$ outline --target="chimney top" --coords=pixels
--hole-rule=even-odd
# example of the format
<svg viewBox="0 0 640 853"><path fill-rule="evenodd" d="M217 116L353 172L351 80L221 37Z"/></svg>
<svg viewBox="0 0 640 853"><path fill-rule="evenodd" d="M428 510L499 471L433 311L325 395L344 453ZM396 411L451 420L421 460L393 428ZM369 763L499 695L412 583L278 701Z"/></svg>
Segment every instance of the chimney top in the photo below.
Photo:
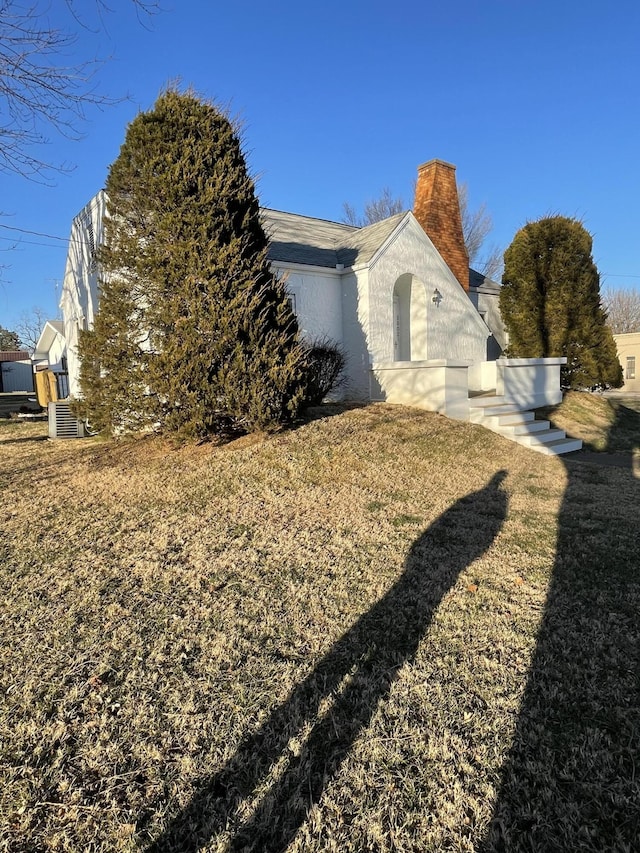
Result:
<svg viewBox="0 0 640 853"><path fill-rule="evenodd" d="M419 166L414 205L414 215L465 291L469 291L469 261L463 235L461 215L455 175L456 166L439 159L433 159Z"/></svg>
<svg viewBox="0 0 640 853"><path fill-rule="evenodd" d="M455 172L456 166L446 161L442 160L438 158L433 158L418 166L418 172L436 164L450 169Z"/></svg>

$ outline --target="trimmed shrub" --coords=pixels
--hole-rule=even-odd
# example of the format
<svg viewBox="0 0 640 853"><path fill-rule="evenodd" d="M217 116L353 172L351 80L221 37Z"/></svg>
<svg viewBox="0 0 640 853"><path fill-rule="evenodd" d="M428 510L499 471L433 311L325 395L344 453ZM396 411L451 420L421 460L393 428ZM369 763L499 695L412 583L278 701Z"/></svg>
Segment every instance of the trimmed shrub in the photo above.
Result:
<svg viewBox="0 0 640 853"><path fill-rule="evenodd" d="M346 364L346 356L344 350L336 343L327 338L322 338L309 344L306 351L306 369L304 399L306 406L319 405L330 393L335 391L344 384L345 380L344 372Z"/></svg>

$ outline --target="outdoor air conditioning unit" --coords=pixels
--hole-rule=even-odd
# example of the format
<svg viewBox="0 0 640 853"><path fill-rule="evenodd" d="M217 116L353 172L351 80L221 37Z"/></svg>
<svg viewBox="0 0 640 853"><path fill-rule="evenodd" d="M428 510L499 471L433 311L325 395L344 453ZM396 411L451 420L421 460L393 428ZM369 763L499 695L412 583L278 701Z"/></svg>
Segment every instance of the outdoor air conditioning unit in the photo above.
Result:
<svg viewBox="0 0 640 853"><path fill-rule="evenodd" d="M48 407L49 438L55 439L72 438L80 438L86 435L83 422L76 419L71 412L69 403L65 401L49 402Z"/></svg>

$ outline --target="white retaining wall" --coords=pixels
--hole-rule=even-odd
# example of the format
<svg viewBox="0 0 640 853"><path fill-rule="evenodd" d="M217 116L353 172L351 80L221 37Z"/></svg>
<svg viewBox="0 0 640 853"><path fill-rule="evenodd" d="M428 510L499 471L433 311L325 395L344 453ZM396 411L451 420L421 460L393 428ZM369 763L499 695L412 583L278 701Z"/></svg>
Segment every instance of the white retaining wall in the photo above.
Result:
<svg viewBox="0 0 640 853"><path fill-rule="evenodd" d="M442 359L418 362L393 362L373 364L371 371L371 399L413 406L441 413L451 418L462 420L469 420L469 407L467 374L469 362Z"/></svg>
<svg viewBox="0 0 640 853"><path fill-rule="evenodd" d="M370 399L413 406L441 413L454 419L469 420L469 390L495 390L496 396L504 396L506 402L514 403L524 410L559 404L563 398L560 383L560 366L567 361L563 358L540 359L500 359L496 362L486 362L472 365L469 361L456 361L447 359L416 362L383 362L372 365L370 379ZM472 387L483 381L489 384Z"/></svg>

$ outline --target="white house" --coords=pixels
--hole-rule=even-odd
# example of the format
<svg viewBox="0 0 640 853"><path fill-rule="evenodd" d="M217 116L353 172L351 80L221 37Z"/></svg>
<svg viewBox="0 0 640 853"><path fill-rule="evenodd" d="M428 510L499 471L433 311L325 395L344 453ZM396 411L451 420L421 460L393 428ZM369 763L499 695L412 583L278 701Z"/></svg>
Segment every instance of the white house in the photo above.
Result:
<svg viewBox="0 0 640 853"><path fill-rule="evenodd" d="M36 345L32 358L33 368L35 375L35 389L39 403L44 407L52 400L64 399L69 396L67 365L67 350L63 322L58 320L47 320Z"/></svg>
<svg viewBox="0 0 640 853"><path fill-rule="evenodd" d="M80 396L79 376L80 372L80 364L77 351L79 330L92 328L99 298L98 275L96 259L96 250L104 238L104 221L106 214L106 194L101 190L73 219L72 224L60 303L63 318L64 336L66 343L67 366L69 375L69 395L76 398Z"/></svg>
<svg viewBox="0 0 640 853"><path fill-rule="evenodd" d="M497 402L518 407L552 404L560 401L559 359L530 361L497 359L504 339L504 329L496 321L499 286L470 271L462 231L454 165L433 159L419 167L414 209L363 228L262 208L263 225L271 240L269 257L275 270L283 276L304 336L309 339L328 337L341 344L347 355L347 395L351 398L400 402L435 410L452 417L480 420L484 415L469 393L493 390L514 396ZM61 299L71 396L79 395L77 346L78 330L92 325L99 298L95 252L102 239L107 196L100 191L74 219Z"/></svg>
<svg viewBox="0 0 640 853"><path fill-rule="evenodd" d="M49 369L55 372L63 372L67 370L66 359L66 343L64 335L64 323L59 320L47 320L37 342L32 358L32 362L35 370L44 369Z"/></svg>

